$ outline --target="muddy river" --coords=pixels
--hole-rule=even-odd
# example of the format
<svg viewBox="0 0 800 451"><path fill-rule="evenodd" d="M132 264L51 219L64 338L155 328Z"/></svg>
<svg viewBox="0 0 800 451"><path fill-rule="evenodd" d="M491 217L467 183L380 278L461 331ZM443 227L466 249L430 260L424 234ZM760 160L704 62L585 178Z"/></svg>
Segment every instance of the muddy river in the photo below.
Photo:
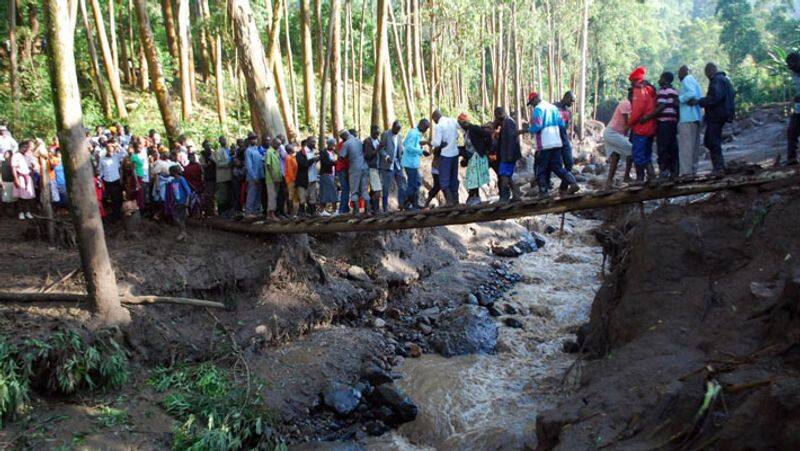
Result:
<svg viewBox="0 0 800 451"><path fill-rule="evenodd" d="M588 320L592 300L601 283L600 272L603 252L590 231L600 223L568 216L564 234L559 240L557 232L550 236L545 248L514 260L512 270L524 276L525 282L516 286L509 296L510 304L526 315L514 315L524 323L524 329L515 329L501 325L496 355L472 355L450 358L430 354L418 359L407 359L399 369L405 376L398 383L418 405L420 412L415 421L404 425L397 431L369 442L368 449L412 450L417 449L459 450L468 449L515 449L535 444L535 420L538 413L554 404L569 390L577 372L572 370L576 355L562 352L563 341L574 338L574 328ZM559 219L551 216L546 221L558 227Z"/></svg>

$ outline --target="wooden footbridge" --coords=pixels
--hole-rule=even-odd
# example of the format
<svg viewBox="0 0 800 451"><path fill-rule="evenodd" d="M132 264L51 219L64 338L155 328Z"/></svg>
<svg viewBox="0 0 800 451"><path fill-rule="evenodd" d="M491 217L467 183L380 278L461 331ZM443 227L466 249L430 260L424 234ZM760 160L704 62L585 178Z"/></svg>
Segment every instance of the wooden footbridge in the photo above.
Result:
<svg viewBox="0 0 800 451"><path fill-rule="evenodd" d="M587 192L544 199L530 198L508 203L483 203L478 205L438 208L425 211L408 211L384 213L371 216L348 215L300 218L290 220L255 222L251 223L217 218L190 221L192 225L209 227L215 229L243 234L258 235L285 234L320 234L350 232L369 232L433 227L494 221L552 213L559 213L611 207L647 201L722 191L766 192L791 186L800 186L800 171L795 168L765 170L753 167L723 177L709 175L669 182L630 186L614 190Z"/></svg>

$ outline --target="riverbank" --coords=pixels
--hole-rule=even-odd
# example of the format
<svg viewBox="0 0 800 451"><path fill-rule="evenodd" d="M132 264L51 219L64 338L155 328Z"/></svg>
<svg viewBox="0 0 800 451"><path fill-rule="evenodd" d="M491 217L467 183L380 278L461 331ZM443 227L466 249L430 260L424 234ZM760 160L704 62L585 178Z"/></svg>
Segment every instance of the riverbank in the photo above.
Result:
<svg viewBox="0 0 800 451"><path fill-rule="evenodd" d="M798 388L797 317L800 288L798 257L800 248L796 225L800 217L800 191L796 188L764 195L719 193L702 200L663 206L641 220L636 213L607 224L604 242L614 268L595 298L585 341L579 344L586 353L580 363L578 390L557 407L541 414L536 423L539 449L795 449L800 446Z"/></svg>

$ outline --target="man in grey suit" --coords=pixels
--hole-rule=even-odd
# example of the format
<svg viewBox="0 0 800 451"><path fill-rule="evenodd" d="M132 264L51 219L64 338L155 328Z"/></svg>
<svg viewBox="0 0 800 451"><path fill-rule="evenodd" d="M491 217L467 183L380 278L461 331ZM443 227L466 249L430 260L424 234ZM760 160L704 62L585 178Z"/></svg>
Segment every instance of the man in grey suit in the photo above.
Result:
<svg viewBox="0 0 800 451"><path fill-rule="evenodd" d="M398 205L402 207L404 200L404 194L406 190L406 180L402 170L401 161L403 153L403 137L400 133L402 127L400 121L394 121L390 130L383 133L380 140L378 156L378 169L380 169L382 189L382 208L384 212L388 212L388 203L389 195L393 183L397 184L397 197Z"/></svg>

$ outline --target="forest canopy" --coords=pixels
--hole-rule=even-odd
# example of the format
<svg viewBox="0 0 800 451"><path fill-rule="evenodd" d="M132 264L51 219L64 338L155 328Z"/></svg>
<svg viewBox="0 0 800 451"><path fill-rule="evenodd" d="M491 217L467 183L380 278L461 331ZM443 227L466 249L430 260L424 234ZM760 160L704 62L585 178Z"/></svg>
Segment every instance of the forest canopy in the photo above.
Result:
<svg viewBox="0 0 800 451"><path fill-rule="evenodd" d="M703 83L702 66L712 60L733 79L740 108L788 99L787 76L779 64L782 56L800 45L800 0L498 0L433 2L428 0L256 0L248 3L263 48L270 84L275 86L277 106L289 134L315 133L323 110L328 132L344 127L367 130L370 124L396 118L408 125L438 107L450 115L464 111L485 120L497 104L524 115L524 97L534 89L553 101L571 89L582 102L586 117L605 119L626 90L628 73L637 65L645 65L653 82L663 70L675 71L686 63ZM142 0L150 23L155 51L181 132L210 136L227 131L240 133L253 128L240 49L236 46L237 26L231 15L233 0ZM154 96L135 6L138 0L80 0L75 36L75 52L86 126L118 120L139 130L164 128ZM7 0L1 4L3 45L0 51L0 119L7 119L21 136L52 136L56 128L43 46L47 45L41 20L42 0ZM327 56L332 56L324 84L322 80ZM16 51L12 69L12 34ZM326 85L324 110L319 108Z"/></svg>

